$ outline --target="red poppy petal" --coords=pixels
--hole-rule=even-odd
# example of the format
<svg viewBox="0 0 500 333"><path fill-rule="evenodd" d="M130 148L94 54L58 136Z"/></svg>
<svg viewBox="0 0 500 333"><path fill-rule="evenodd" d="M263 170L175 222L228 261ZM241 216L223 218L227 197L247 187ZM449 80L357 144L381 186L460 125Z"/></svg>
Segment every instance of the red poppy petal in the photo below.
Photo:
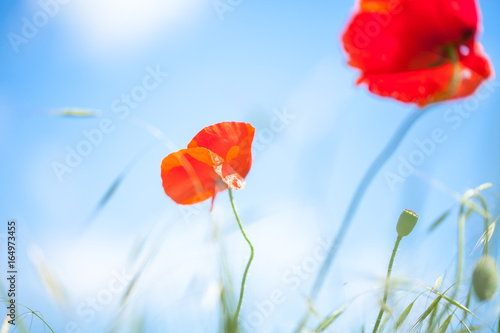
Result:
<svg viewBox="0 0 500 333"><path fill-rule="evenodd" d="M359 7L361 11L366 12L380 12L392 10L399 6L400 6L402 1L386 0L361 0L359 3Z"/></svg>
<svg viewBox="0 0 500 333"><path fill-rule="evenodd" d="M221 177L223 181L230 189L239 190L243 189L246 183L245 178L243 177L231 167L229 163L224 163L223 165L215 169L216 173Z"/></svg>
<svg viewBox="0 0 500 333"><path fill-rule="evenodd" d="M434 38L434 43L458 42L468 38L473 38L477 30L479 18L478 10L476 0L422 0L418 1L410 0L405 0L404 8L405 6L406 19L410 20L407 25L414 27L415 36L427 37Z"/></svg>
<svg viewBox="0 0 500 333"><path fill-rule="evenodd" d="M444 50L446 45L458 44L473 39L476 33L478 22L478 13L474 0L400 0L372 1L362 0L358 11L349 24L343 36L344 47L349 55L349 64L354 67L359 68L366 74L393 73L421 69L438 66L447 60L447 56Z"/></svg>
<svg viewBox="0 0 500 333"><path fill-rule="evenodd" d="M416 48L415 46L411 47L406 43L402 44L400 35L405 25L403 25L387 14L378 12L360 12L353 17L342 37L344 46L349 58L349 65L360 69L367 73L396 72L406 67L408 61ZM385 29L381 22L385 22L389 20L390 24Z"/></svg>
<svg viewBox="0 0 500 333"><path fill-rule="evenodd" d="M381 96L391 97L406 103L415 103L420 106L424 106L435 102L463 97L470 95L475 91L482 81L489 77L491 73L488 60L480 56L468 56L466 62L459 61L455 68L450 62L437 67L416 71L412 71L400 73L387 74L365 75L360 78L359 83L367 83L370 91Z"/></svg>
<svg viewBox="0 0 500 333"><path fill-rule="evenodd" d="M492 75L491 70L489 66L489 62L484 58L478 58L476 61L481 63L479 72L468 66L470 64L459 62L459 68L461 80L459 84L450 98L459 98L466 97L474 93L481 83L486 79Z"/></svg>
<svg viewBox="0 0 500 333"><path fill-rule="evenodd" d="M370 91L383 96L393 97L401 101L415 103L421 106L444 100L468 96L473 93L483 80L492 75L492 69L489 62L474 39L477 31L479 16L476 0L361 0L358 8L343 36L344 45L349 57L349 65L361 69L362 75L358 81L367 83Z"/></svg>
<svg viewBox="0 0 500 333"><path fill-rule="evenodd" d="M225 159L226 163L239 174L243 177L246 177L250 170L252 163L252 144L254 136L255 130L251 125L247 124L248 130L248 135L244 137L238 146L233 146L228 152Z"/></svg>
<svg viewBox="0 0 500 333"><path fill-rule="evenodd" d="M471 94L483 79L484 80L494 76L493 69L489 60L483 52L482 47L479 43L470 42L467 46L467 54L459 54L459 62L461 66L463 80L461 88L465 91L470 91Z"/></svg>
<svg viewBox="0 0 500 333"><path fill-rule="evenodd" d="M406 103L415 103L421 106L428 104L434 101L434 96L438 95L443 92L450 83L453 73L453 66L449 63L436 68L409 72L386 74L363 75L357 83L367 83L370 91L381 96L387 97L391 97Z"/></svg>
<svg viewBox="0 0 500 333"><path fill-rule="evenodd" d="M231 168L244 178L248 173L251 167L252 160L251 151L251 146L253 141L255 130L250 124L241 122L222 122L205 128L196 135L188 145L188 148L197 147L204 147L224 158Z"/></svg>
<svg viewBox="0 0 500 333"><path fill-rule="evenodd" d="M204 148L189 148L170 154L162 160L161 175L163 182L163 186L165 193L177 203L186 205L201 202L211 197L215 197L217 193L227 188L221 178L215 171L216 168L221 168L223 163L223 158Z"/></svg>

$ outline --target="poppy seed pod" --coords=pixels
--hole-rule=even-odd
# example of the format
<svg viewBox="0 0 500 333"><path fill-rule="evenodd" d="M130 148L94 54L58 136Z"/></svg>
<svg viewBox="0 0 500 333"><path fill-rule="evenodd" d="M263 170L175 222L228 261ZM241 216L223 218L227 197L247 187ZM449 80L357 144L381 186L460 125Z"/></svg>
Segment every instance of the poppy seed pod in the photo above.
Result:
<svg viewBox="0 0 500 333"><path fill-rule="evenodd" d="M417 222L419 217L414 211L405 209L404 210L400 216L400 217L397 224L397 232L399 237L404 237L410 234L415 226Z"/></svg>
<svg viewBox="0 0 500 333"><path fill-rule="evenodd" d="M472 282L474 289L476 295L480 301L491 299L494 295L496 291L498 283L498 277L497 266L496 261L492 258L488 256L483 256L478 262L474 270Z"/></svg>

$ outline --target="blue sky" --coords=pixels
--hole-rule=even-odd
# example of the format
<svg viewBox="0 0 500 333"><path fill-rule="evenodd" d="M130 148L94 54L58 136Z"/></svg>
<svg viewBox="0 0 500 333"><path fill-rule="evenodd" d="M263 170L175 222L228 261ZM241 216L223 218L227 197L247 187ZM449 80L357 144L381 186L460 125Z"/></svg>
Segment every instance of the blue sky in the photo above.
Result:
<svg viewBox="0 0 500 333"><path fill-rule="evenodd" d="M315 274L306 274L297 289L286 277L290 269L311 257L316 247L333 238L357 183L368 166L412 107L374 96L354 84L358 73L347 66L339 40L354 3L325 1L242 1L221 16L207 0L169 1L72 0L53 8L55 14L15 51L8 39L9 33L22 33L24 17L31 21L40 11L42 1L1 2L0 7L0 55L0 151L4 157L0 177L0 219L18 220L19 302L38 310L61 333L73 321L86 332L105 329L119 299L117 295L90 320L78 313L78 307L107 288L115 273L122 270L141 235L152 234L159 244L130 304L147 316L148 328L199 331L216 325L213 297L217 279L217 263L208 202L183 212L163 193L159 172L162 158L174 150L184 147L202 127L222 121L248 121L257 128L255 160L245 188L234 196L256 250L242 314L245 319L278 289L286 296L259 328L261 332L289 331L300 311ZM420 119L368 190L317 305L324 315L363 294L340 320L338 326L356 330L373 322L380 287L395 236L395 222L403 208L413 209L422 217L413 234L403 241L394 274L412 277L431 285L445 271L445 281L453 279L456 250L456 208L451 218L433 234L426 233L429 225L456 202L444 188L460 193L489 181L495 185L485 193L494 217L498 214L500 174L498 112L500 83L494 79L481 89L483 94L464 101L438 104ZM232 216L226 192L216 198L213 216L220 224L235 282L239 280L249 253ZM483 30L480 40L495 67L500 60L498 1L482 0ZM436 129L445 138L404 181L391 187L384 177L420 148L417 143L429 140ZM53 166L66 161L68 150L77 150L88 134L103 127L108 129L83 158L58 178ZM65 291L67 307L62 310L35 270L44 261ZM126 168L127 173L115 195L95 218L91 218L95 207L114 180ZM467 226L468 254L483 231L482 221L474 218ZM68 107L97 111L98 117L59 117L57 111ZM450 121L447 117L456 105L462 105L471 115ZM125 116L123 97L135 93L140 97ZM494 321L493 307L481 306L488 324ZM477 257L467 256L469 272ZM278 130L271 129L278 118L284 125ZM157 81L146 78L157 71ZM144 79L155 88L145 89ZM43 330L35 320L34 331ZM199 323L188 320L193 316L200 318Z"/></svg>

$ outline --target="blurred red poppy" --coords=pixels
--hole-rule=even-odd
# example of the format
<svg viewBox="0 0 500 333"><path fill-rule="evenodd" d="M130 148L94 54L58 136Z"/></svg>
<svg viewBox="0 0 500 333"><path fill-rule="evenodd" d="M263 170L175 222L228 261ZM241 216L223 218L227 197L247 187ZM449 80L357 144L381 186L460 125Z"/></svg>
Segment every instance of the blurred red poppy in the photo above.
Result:
<svg viewBox="0 0 500 333"><path fill-rule="evenodd" d="M431 103L468 96L473 93L483 80L491 76L493 71L487 58L483 52L481 46L476 40L479 19L478 9L475 0L361 0L354 16L348 25L343 37L343 43L349 57L349 64L363 71L357 83L366 83L370 91L376 94L394 98L407 103L415 103L422 107Z"/></svg>
<svg viewBox="0 0 500 333"><path fill-rule="evenodd" d="M252 161L251 148L255 130L250 124L235 122L222 122L205 128L197 134L189 144L187 148L171 154L163 159L161 167L161 176L165 193L177 203L185 205L197 203L212 197L212 205L216 194L228 188L238 190L243 188L245 184L245 179L250 169Z"/></svg>

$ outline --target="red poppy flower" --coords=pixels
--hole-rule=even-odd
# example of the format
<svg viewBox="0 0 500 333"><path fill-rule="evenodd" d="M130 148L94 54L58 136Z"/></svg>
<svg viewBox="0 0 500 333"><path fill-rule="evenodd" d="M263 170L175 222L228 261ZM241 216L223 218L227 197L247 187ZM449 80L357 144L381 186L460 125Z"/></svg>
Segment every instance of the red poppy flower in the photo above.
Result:
<svg viewBox="0 0 500 333"><path fill-rule="evenodd" d="M349 24L343 36L343 43L349 57L349 64L363 71L357 83L366 83L370 91L381 96L392 97L407 103L415 103L421 106L440 101L468 96L474 92L481 82L492 75L492 69L488 60L482 51L481 45L476 42L479 16L475 0L361 0L356 13Z"/></svg>
<svg viewBox="0 0 500 333"><path fill-rule="evenodd" d="M216 194L228 188L238 190L243 188L245 184L245 178L249 171L252 163L251 148L255 130L250 124L234 122L223 122L205 128L197 134L189 144L187 148L171 154L163 159L161 167L161 176L165 193L177 203L185 205L197 203L212 197L212 205Z"/></svg>

